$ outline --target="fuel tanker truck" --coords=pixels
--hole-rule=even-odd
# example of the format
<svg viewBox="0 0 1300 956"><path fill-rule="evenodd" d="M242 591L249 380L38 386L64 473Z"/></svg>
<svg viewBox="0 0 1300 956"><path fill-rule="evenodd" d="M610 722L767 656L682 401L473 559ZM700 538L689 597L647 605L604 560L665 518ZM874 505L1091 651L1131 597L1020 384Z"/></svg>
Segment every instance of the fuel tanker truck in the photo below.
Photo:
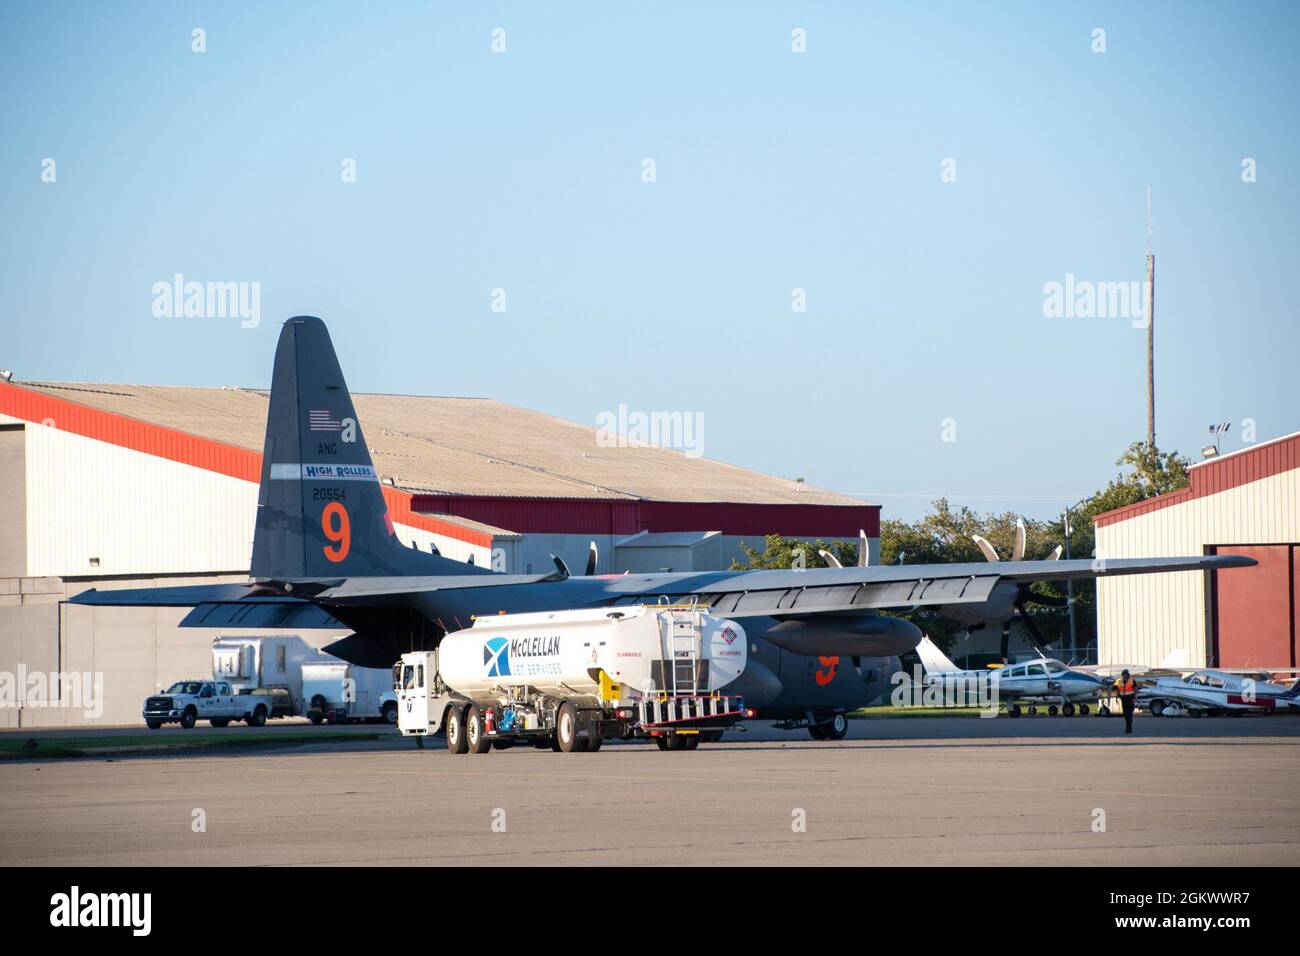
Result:
<svg viewBox="0 0 1300 956"><path fill-rule="evenodd" d="M743 699L723 691L746 668L747 638L739 623L714 617L700 606L647 605L478 617L470 628L446 634L435 650L405 653L394 669L400 733L421 738L444 729L448 748L453 754L482 753L515 745L530 745L566 753L598 751L605 739L653 738L660 750L694 750L701 741L715 741L745 715Z"/></svg>

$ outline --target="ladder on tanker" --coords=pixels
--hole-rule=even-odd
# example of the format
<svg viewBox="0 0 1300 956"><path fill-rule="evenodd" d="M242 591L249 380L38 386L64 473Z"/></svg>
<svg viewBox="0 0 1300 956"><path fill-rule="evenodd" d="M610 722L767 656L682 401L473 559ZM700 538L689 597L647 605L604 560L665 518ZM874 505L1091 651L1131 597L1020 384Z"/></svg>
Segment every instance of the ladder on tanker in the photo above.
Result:
<svg viewBox="0 0 1300 956"><path fill-rule="evenodd" d="M703 629L700 612L694 609L673 609L666 612L665 654L668 665L665 669L663 690L673 697L692 696L699 694L701 639Z"/></svg>

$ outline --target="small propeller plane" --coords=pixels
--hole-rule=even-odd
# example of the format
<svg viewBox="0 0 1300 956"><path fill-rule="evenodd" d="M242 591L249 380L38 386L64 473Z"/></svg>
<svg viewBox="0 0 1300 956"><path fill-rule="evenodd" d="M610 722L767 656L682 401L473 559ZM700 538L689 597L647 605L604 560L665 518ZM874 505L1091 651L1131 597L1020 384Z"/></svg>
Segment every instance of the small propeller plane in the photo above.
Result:
<svg viewBox="0 0 1300 956"><path fill-rule="evenodd" d="M1039 704L1046 704L1050 715L1072 716L1077 712L1086 716L1090 706L1105 695L1107 685L1103 680L1089 673L1069 668L1062 662L1044 657L1036 660L1003 667L983 670L964 670L957 667L926 635L915 648L924 666L924 682L945 686L955 686L983 681L989 683L996 700L1012 700L1006 709L1009 717L1020 717L1023 703L1031 715L1036 713Z"/></svg>
<svg viewBox="0 0 1300 956"><path fill-rule="evenodd" d="M1248 675L1218 670L1206 669L1183 676L1138 676L1136 704L1144 707L1156 716L1192 716L1252 713L1300 712L1300 680L1293 681L1290 685L1267 680L1259 680Z"/></svg>

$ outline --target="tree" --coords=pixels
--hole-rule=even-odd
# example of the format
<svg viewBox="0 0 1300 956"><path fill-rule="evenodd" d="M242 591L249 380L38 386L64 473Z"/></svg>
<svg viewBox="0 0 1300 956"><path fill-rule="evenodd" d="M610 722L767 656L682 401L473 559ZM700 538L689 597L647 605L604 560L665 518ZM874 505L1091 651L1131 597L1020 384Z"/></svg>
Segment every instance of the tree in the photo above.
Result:
<svg viewBox="0 0 1300 956"><path fill-rule="evenodd" d="M846 542L827 542L821 539L815 541L801 540L770 533L765 538L763 551L758 551L741 541L741 547L747 558L748 562L732 561L731 570L783 569L823 567L829 566L818 552L825 550L835 555L845 567L855 565L857 561L857 545Z"/></svg>
<svg viewBox="0 0 1300 956"><path fill-rule="evenodd" d="M1097 515L1186 487L1190 481L1188 473L1189 460L1175 452L1164 453L1144 442L1133 442L1116 461L1117 466L1131 468L1129 472L1119 472L1108 484L1071 511L1070 553L1073 558L1093 557L1095 552L1095 533L1094 520ZM1074 582L1076 632L1078 644L1084 646L1094 643L1096 638L1096 590L1094 578ZM1043 582L1036 586L1046 593L1065 597L1068 590L1065 582ZM1064 521L1059 519L1047 525L1049 534L1054 540L1064 542Z"/></svg>

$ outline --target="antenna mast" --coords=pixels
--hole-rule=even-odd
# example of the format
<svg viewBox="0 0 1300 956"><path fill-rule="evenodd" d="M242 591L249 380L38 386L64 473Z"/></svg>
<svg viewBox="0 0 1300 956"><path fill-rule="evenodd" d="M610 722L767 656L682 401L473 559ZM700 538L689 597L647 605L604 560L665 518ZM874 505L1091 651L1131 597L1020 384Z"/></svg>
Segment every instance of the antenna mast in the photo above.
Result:
<svg viewBox="0 0 1300 956"><path fill-rule="evenodd" d="M1146 260L1147 278L1147 402L1147 443L1150 448L1155 448L1155 398L1154 375L1154 305L1155 295L1154 288L1155 262L1151 244L1152 227L1151 204L1151 189L1148 184L1147 191L1147 251Z"/></svg>

